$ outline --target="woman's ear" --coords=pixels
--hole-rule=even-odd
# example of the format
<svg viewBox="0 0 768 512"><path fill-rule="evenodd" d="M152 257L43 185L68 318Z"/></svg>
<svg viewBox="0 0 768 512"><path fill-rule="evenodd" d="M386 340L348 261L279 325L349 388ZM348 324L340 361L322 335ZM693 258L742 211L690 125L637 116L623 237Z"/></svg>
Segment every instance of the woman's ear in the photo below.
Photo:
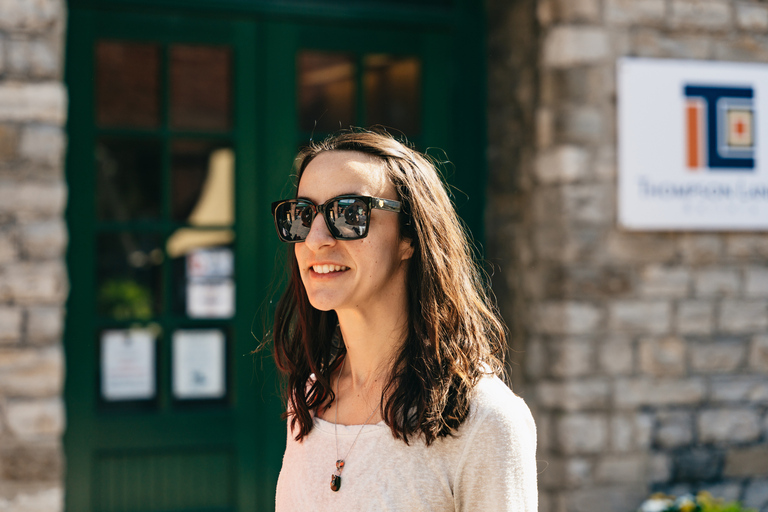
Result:
<svg viewBox="0 0 768 512"><path fill-rule="evenodd" d="M407 238L401 238L400 243L399 241L400 247L399 249L401 261L408 260L413 256L414 248L411 239Z"/></svg>

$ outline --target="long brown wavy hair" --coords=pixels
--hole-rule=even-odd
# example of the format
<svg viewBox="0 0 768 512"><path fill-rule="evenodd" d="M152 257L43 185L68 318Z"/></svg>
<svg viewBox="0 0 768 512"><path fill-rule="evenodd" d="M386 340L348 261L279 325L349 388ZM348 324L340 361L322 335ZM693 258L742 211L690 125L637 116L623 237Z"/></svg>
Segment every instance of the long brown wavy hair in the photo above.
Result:
<svg viewBox="0 0 768 512"><path fill-rule="evenodd" d="M435 167L426 156L384 133L350 129L304 149L296 159L298 181L310 162L322 152L340 150L361 152L381 160L402 205L399 224L401 236L411 241L414 251L407 270L408 319L405 340L393 363L391 375L385 385L380 405L382 416L394 436L408 443L410 437L422 434L428 446L437 438L452 434L468 416L471 392L484 373L503 374L503 348L506 341L506 332L483 274L475 263L469 240ZM287 411L283 417L290 418L292 431L298 426L297 442L313 429L312 412L330 404L335 398L330 379L344 357L345 349L338 337L336 312L317 310L309 303L293 250L289 250L290 277L288 285L276 308L274 334L274 355L277 367L287 375Z"/></svg>

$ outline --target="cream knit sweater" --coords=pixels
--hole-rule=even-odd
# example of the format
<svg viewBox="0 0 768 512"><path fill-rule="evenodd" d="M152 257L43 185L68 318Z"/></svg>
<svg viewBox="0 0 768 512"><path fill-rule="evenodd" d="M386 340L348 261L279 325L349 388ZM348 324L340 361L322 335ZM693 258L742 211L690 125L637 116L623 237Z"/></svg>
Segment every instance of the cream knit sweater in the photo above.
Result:
<svg viewBox="0 0 768 512"><path fill-rule="evenodd" d="M333 424L315 417L312 432L301 442L295 441L290 431L277 486L276 512L301 511L351 512L356 511L502 511L535 512L537 508L536 464L536 432L532 415L522 399L513 394L499 378L490 376L482 379L474 391L471 399L470 414L454 436L437 440L428 448L421 439L410 439L410 446L393 437L389 428L383 423L365 426L346 460L340 491L334 492L329 488L337 457ZM361 427L338 425L339 457L346 455Z"/></svg>

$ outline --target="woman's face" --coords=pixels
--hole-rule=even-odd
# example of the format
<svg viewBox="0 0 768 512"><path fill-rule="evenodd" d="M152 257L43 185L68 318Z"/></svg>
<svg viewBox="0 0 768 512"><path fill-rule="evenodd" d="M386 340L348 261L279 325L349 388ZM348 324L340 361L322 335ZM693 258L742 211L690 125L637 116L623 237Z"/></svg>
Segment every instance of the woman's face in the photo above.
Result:
<svg viewBox="0 0 768 512"><path fill-rule="evenodd" d="M321 215L316 215L305 242L294 245L301 277L311 304L322 311L334 310L338 312L351 309L366 313L380 309L386 312L395 305L392 301L405 300L404 292L407 261L413 252L410 243L399 238L398 213L372 209L368 237L357 240L337 240L332 237ZM334 197L346 194L353 194L397 200L395 189L388 179L382 163L369 155L353 151L329 151L318 154L306 167L299 183L298 196L322 204Z"/></svg>

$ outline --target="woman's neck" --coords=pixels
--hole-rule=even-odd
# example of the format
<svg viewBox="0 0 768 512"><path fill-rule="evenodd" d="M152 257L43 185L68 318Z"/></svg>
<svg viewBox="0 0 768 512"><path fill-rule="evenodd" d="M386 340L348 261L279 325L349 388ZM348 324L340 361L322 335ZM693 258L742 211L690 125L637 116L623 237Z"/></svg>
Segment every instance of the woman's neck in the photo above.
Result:
<svg viewBox="0 0 768 512"><path fill-rule="evenodd" d="M342 377L340 377L351 391L366 394L371 393L380 395L383 385L389 378L394 360L399 352L406 334L406 322L407 314L404 307L399 313L364 315L357 311L338 311L339 324L347 353Z"/></svg>

